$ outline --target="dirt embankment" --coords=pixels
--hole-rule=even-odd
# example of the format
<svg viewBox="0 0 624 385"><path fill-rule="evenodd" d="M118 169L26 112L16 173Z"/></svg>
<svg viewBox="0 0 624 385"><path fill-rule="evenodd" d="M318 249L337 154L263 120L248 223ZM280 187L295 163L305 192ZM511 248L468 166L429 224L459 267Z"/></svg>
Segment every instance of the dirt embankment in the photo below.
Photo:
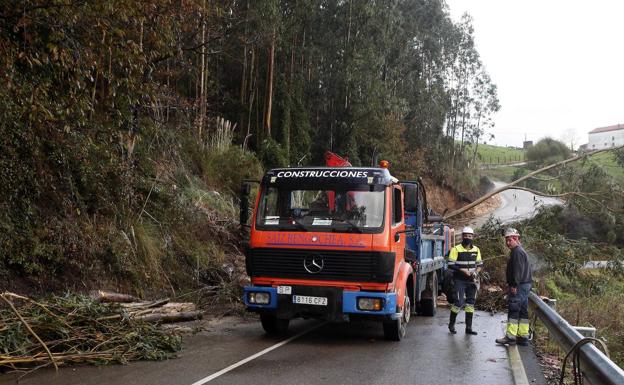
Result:
<svg viewBox="0 0 624 385"><path fill-rule="evenodd" d="M427 202L429 207L436 212L440 214L453 211L462 207L469 203L465 197L461 197L457 192L452 190L448 187L440 186L431 180L425 180L425 184L427 192ZM472 219L488 215L501 205L501 200L499 196L494 196L491 198L461 215L451 219L450 224L456 227L463 226L470 222ZM482 186L482 195L487 190L488 186Z"/></svg>

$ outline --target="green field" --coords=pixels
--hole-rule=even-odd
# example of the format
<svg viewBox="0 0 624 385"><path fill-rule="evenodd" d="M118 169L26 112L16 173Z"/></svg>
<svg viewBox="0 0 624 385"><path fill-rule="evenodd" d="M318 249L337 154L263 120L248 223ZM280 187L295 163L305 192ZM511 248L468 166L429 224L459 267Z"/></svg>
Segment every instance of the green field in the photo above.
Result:
<svg viewBox="0 0 624 385"><path fill-rule="evenodd" d="M481 164L484 165L490 164L489 159L493 158L495 164L498 157L503 164L503 159L516 159L524 157L524 150L488 145L479 145L478 154L482 159ZM616 162L614 154L607 152L598 154L589 158L586 162L586 168L588 164L598 164L605 172L613 177L617 183L624 185L624 168ZM513 175L517 168L513 166L503 166L495 168L482 169L481 174L490 177L491 179L509 182L513 181Z"/></svg>
<svg viewBox="0 0 624 385"><path fill-rule="evenodd" d="M477 150L477 158L480 164L506 164L520 162L524 161L524 155L525 151L522 149L498 146L483 144L479 144ZM473 149L473 145L468 145L467 150L471 152Z"/></svg>
<svg viewBox="0 0 624 385"><path fill-rule="evenodd" d="M500 167L480 170L481 175L487 176L491 179L497 181L507 182L508 183L513 181L513 176L518 167L510 166L504 166Z"/></svg>
<svg viewBox="0 0 624 385"><path fill-rule="evenodd" d="M588 162L600 165L606 173L612 176L619 184L624 185L624 168L616 162L614 153L609 152L605 152L593 156L589 158Z"/></svg>

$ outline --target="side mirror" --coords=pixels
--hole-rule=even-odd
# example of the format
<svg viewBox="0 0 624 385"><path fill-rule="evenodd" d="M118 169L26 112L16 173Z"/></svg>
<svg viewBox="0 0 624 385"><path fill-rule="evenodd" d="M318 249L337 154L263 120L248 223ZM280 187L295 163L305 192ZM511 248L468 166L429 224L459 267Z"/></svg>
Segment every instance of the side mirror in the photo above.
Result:
<svg viewBox="0 0 624 385"><path fill-rule="evenodd" d="M240 204L239 221L241 226L248 226L247 223L249 219L249 198L251 187L249 183L243 182L241 186L240 200Z"/></svg>
<svg viewBox="0 0 624 385"><path fill-rule="evenodd" d="M411 226L405 226L407 227L403 230L397 231L394 236L395 243L396 241L397 243L400 239L400 234L405 233L407 233L405 234L413 232L417 229Z"/></svg>

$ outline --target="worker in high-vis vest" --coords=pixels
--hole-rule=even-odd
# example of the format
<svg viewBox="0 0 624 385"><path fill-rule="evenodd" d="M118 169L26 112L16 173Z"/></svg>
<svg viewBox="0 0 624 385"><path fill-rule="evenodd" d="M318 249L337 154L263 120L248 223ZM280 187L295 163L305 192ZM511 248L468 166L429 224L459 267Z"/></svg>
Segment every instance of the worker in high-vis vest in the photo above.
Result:
<svg viewBox="0 0 624 385"><path fill-rule="evenodd" d="M496 343L506 345L528 345L529 339L528 298L531 289L532 281L532 268L526 252L522 247L520 243L520 234L515 228L509 228L505 230L504 234L507 247L511 250L506 270L506 277L509 290L508 295L508 321L506 329L506 335L502 338L495 339Z"/></svg>
<svg viewBox="0 0 624 385"><path fill-rule="evenodd" d="M451 308L450 318L448 326L450 333L456 334L455 324L458 314L463 308L465 312L466 335L475 335L479 334L473 328L473 319L477 290L477 275L481 271L483 264L479 248L473 245L474 231L471 227L465 227L462 231L462 240L461 244L454 246L450 251L448 261L448 265L449 269L453 270L454 286L456 293L456 299Z"/></svg>

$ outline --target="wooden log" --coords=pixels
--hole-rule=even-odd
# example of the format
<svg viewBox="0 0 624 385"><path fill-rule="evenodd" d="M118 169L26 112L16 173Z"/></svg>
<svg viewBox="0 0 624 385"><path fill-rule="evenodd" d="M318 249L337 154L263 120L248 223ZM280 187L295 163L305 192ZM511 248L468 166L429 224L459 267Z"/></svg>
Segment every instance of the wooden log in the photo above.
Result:
<svg viewBox="0 0 624 385"><path fill-rule="evenodd" d="M167 304L169 301L169 298L153 301L147 301L137 302L125 303L121 304L121 308L122 307L129 310L129 311L139 309L157 308Z"/></svg>
<svg viewBox="0 0 624 385"><path fill-rule="evenodd" d="M118 302L122 303L139 302L140 299L131 295L101 290L96 290L89 293L92 298L100 302Z"/></svg>
<svg viewBox="0 0 624 385"><path fill-rule="evenodd" d="M191 311L189 312L163 313L156 313L139 316L135 318L146 322L161 323L170 323L188 321L197 320L203 317L203 311Z"/></svg>
<svg viewBox="0 0 624 385"><path fill-rule="evenodd" d="M185 302L187 303L168 303L158 309L161 313L184 312L189 312L194 311L196 310L196 306L195 304L190 302Z"/></svg>

